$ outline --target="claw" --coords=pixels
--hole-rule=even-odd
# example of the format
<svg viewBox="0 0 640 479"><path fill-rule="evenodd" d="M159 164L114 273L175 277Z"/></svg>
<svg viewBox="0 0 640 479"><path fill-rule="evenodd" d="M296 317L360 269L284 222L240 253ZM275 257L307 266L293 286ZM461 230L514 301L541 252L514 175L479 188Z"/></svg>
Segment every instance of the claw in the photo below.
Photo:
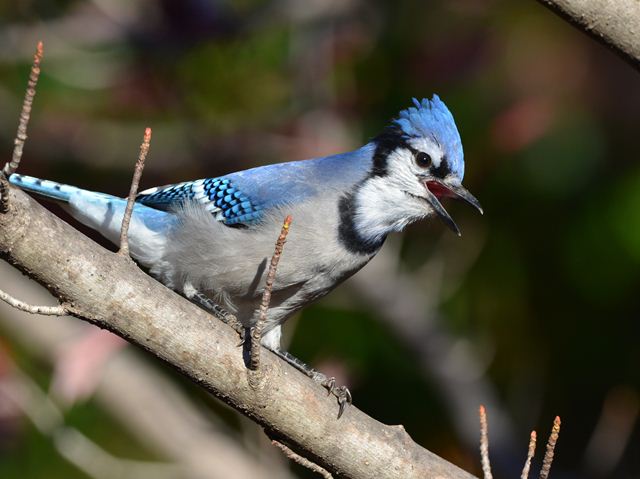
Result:
<svg viewBox="0 0 640 479"><path fill-rule="evenodd" d="M346 401L342 400L342 398L340 398L338 399L339 407L339 411L337 417L337 419L340 419L344 411L345 407Z"/></svg>
<svg viewBox="0 0 640 479"><path fill-rule="evenodd" d="M327 389L328 393L327 395L328 395L332 394L335 390L335 384L336 382L334 376L330 378L326 379L320 384Z"/></svg>
<svg viewBox="0 0 640 479"><path fill-rule="evenodd" d="M345 391L348 404L352 404L352 396L349 389L344 386L343 385L344 391Z"/></svg>
<svg viewBox="0 0 640 479"><path fill-rule="evenodd" d="M336 396L338 401L339 406L339 410L337 418L340 419L344 411L346 405L350 405L352 402L352 396L348 388L342 386L337 388L337 392Z"/></svg>
<svg viewBox="0 0 640 479"><path fill-rule="evenodd" d="M247 335L247 331L243 328L242 329L234 327L234 331L235 330L239 337L239 341L236 347L240 347L244 345L246 342Z"/></svg>
<svg viewBox="0 0 640 479"><path fill-rule="evenodd" d="M321 382L321 385L328 390L328 395L333 394L337 399L339 407L338 416L337 415L338 420L342 416L346 406L352 404L352 396L348 388L345 386L336 387L336 382L334 377L329 378Z"/></svg>
<svg viewBox="0 0 640 479"><path fill-rule="evenodd" d="M272 352L309 377L322 386L327 389L329 395L333 394L337 399L339 405L338 420L342 415L346 406L352 404L352 396L349 390L344 386L336 387L336 381L334 377L327 378L325 375L313 369L295 357L285 351L282 351L278 349L272 349Z"/></svg>

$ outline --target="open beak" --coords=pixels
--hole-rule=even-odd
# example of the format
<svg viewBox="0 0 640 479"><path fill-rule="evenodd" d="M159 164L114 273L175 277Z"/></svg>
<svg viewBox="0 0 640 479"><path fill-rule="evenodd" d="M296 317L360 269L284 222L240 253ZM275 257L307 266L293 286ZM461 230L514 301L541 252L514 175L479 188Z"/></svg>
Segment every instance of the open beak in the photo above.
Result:
<svg viewBox="0 0 640 479"><path fill-rule="evenodd" d="M424 183L427 195L426 200L434 210L441 220L455 233L459 236L461 236L459 228L440 202L440 198L452 198L461 199L472 206L483 215L483 210L479 202L468 190L458 183L451 183L431 177L425 180Z"/></svg>

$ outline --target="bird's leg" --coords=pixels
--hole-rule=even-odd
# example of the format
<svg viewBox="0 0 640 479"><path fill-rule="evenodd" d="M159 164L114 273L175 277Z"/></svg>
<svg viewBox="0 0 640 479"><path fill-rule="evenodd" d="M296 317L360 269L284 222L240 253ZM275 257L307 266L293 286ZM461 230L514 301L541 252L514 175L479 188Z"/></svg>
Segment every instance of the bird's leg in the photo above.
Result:
<svg viewBox="0 0 640 479"><path fill-rule="evenodd" d="M352 396L349 390L346 386L336 386L334 377L327 378L327 376L317 371L299 359L287 352L277 349L267 348L272 352L312 379L320 384L327 389L329 394L333 394L337 399L339 406L338 419L341 417L346 406L352 404Z"/></svg>
<svg viewBox="0 0 640 479"><path fill-rule="evenodd" d="M190 293L188 298L193 302L200 306L204 309L208 311L214 316L233 328L237 332L241 340L240 346L244 343L245 337L245 328L239 320L234 315L205 295L197 291Z"/></svg>

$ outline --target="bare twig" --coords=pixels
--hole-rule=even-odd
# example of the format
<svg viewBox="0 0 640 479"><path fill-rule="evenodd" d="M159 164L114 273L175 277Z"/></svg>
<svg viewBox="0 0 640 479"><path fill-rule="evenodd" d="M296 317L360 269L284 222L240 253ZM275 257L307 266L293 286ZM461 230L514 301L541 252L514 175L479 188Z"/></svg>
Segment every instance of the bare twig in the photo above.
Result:
<svg viewBox="0 0 640 479"><path fill-rule="evenodd" d="M120 248L118 252L121 256L129 257L129 251L128 232L132 214L141 176L144 168L145 160L149 150L152 131L151 128L146 128L138 159L136 163L128 197L127 204L121 226L120 241Z"/></svg>
<svg viewBox="0 0 640 479"><path fill-rule="evenodd" d="M537 437L536 431L535 430L530 433L530 440L529 444L527 457L521 475L521 479L528 479L531 463L533 457L535 452Z"/></svg>
<svg viewBox="0 0 640 479"><path fill-rule="evenodd" d="M489 456L488 424L486 410L482 404L479 408L479 412L481 432L481 436L480 447L482 467L483 471L484 479L492 479L492 475Z"/></svg>
<svg viewBox="0 0 640 479"><path fill-rule="evenodd" d="M559 436L561 421L559 416L556 416L552 429L551 433L549 437L543 462L539 477L541 479L547 479L549 475L550 470L553 460L554 456L554 452L555 446Z"/></svg>
<svg viewBox="0 0 640 479"><path fill-rule="evenodd" d="M289 230L290 225L292 221L292 217L289 214L285 219L279 236L276 243L274 253L271 260L261 301L259 317L256 325L251 329L250 369L255 370L259 369L260 357L261 340L265 322L270 303L272 290L278 265Z"/></svg>
<svg viewBox="0 0 640 479"><path fill-rule="evenodd" d="M40 65L43 55L43 44L40 40L37 45L25 95L19 119L19 123L17 133L14 142L14 148L11 160L4 165L0 179L0 212L6 212L8 209L8 177L16 171L19 165L22 155L25 142L27 138L27 128L34 98L36 91L36 87L40 72Z"/></svg>
<svg viewBox="0 0 640 479"><path fill-rule="evenodd" d="M37 45L30 74L27 88L23 102L22 109L19 120L19 124L16 137L14 143L15 144L11 161L6 164L3 169L3 173L8 177L16 171L19 165L22 156L24 144L27 138L27 129L34 97L36 93L36 87L40 72L40 65L43 55L43 44L40 40Z"/></svg>
<svg viewBox="0 0 640 479"><path fill-rule="evenodd" d="M0 289L0 299L11 306L17 309L28 313L52 316L62 316L67 315L69 311L66 306L62 305L54 306L40 306L30 305L13 297Z"/></svg>
<svg viewBox="0 0 640 479"><path fill-rule="evenodd" d="M286 457L300 465L310 470L319 474L326 479L333 479L333 475L325 469L318 465L299 455L292 450L287 446L276 439L272 439L272 444L280 449L284 453Z"/></svg>

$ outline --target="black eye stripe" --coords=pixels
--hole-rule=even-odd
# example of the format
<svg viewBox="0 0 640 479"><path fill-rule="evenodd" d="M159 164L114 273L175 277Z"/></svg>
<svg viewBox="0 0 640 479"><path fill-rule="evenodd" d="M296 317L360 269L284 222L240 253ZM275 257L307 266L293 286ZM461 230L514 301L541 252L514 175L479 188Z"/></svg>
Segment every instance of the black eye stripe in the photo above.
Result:
<svg viewBox="0 0 640 479"><path fill-rule="evenodd" d="M442 156L439 166L435 169L433 170L433 174L438 177L443 178L444 178L451 173L451 172L448 161L446 156Z"/></svg>
<svg viewBox="0 0 640 479"><path fill-rule="evenodd" d="M414 148L407 144L406 147L414 156L415 161L418 166L428 168L426 167L431 167L430 171L433 176L440 178L444 178L451 173L449 163L446 155L442 156L440 163L437 168L433 168L433 163L432 159L429 154L420 151ZM418 155L423 154L429 156L429 164L424 164L424 165L419 162Z"/></svg>
<svg viewBox="0 0 640 479"><path fill-rule="evenodd" d="M388 127L379 135L372 140L375 145L373 157L373 167L370 176L386 176L388 173L388 158L395 150L404 148L409 151L413 155L415 163L422 168L429 169L429 173L438 178L444 178L451 173L451 168L446 155L441 157L438 167L434 169L433 158L428 153L422 152L414 147L409 143L413 138L405 136L400 128L395 124ZM424 153L431 158L430 163L421 165L418 161L417 154ZM434 138L434 143L441 144Z"/></svg>

